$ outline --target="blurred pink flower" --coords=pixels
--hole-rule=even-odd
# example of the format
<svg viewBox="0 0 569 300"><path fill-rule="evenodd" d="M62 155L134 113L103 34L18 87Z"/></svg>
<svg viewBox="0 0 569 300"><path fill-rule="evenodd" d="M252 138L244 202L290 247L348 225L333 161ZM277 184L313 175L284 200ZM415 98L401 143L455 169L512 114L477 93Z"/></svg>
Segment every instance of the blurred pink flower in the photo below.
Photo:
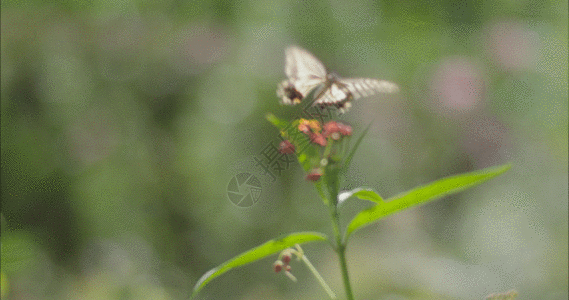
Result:
<svg viewBox="0 0 569 300"><path fill-rule="evenodd" d="M480 109L483 105L483 99L485 86L483 76L479 66L469 58L465 57L450 57L440 63L438 67L434 72L431 83L432 103L429 104L441 114L451 117L458 114L469 113L474 110Z"/></svg>
<svg viewBox="0 0 569 300"><path fill-rule="evenodd" d="M506 70L511 71L516 71L535 68L537 57L537 51L539 40L536 33L527 29L522 23L515 21L504 20L495 23L489 26L487 36L489 37L486 46L488 52L493 60Z"/></svg>

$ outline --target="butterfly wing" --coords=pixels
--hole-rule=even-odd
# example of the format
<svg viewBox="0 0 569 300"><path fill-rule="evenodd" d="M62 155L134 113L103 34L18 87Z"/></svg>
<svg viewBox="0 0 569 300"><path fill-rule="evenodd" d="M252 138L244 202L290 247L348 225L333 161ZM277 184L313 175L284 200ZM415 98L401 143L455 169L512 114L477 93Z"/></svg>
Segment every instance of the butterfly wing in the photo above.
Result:
<svg viewBox="0 0 569 300"><path fill-rule="evenodd" d="M388 81L365 78L353 78L341 79L332 74L328 74L324 66L316 57L306 50L297 46L290 46L285 51L285 73L288 79L285 80L278 85L277 94L281 99L283 104L298 104L313 90L319 86L322 87L315 96L314 105L318 105L322 107L331 106L335 106L343 111L350 107L352 100L373 95L379 93L393 93L398 91L397 85Z"/></svg>
<svg viewBox="0 0 569 300"><path fill-rule="evenodd" d="M308 51L297 46L290 46L285 51L285 57L286 61L285 68L285 73L290 80L306 83L311 82L316 82L320 83L325 80L327 73L323 64L314 56Z"/></svg>
<svg viewBox="0 0 569 300"><path fill-rule="evenodd" d="M347 79L340 79L339 82L347 88L352 94L354 100L359 98L366 97L380 93L395 93L399 90L398 86L394 83L388 81L366 78L357 78L355 79L349 78Z"/></svg>
<svg viewBox="0 0 569 300"><path fill-rule="evenodd" d="M330 87L321 94L315 101L315 105L319 105L324 107L333 105L341 109L348 109L351 105L351 101L357 99L370 96L379 93L394 93L399 90L398 86L392 82L381 80L366 78L353 78L341 79L337 78L332 80Z"/></svg>
<svg viewBox="0 0 569 300"><path fill-rule="evenodd" d="M290 46L285 51L285 73L288 79L280 83L277 92L278 96L282 98L282 103L287 104L297 104L315 88L319 85L325 82L327 73L323 64L314 56L308 51L297 46Z"/></svg>

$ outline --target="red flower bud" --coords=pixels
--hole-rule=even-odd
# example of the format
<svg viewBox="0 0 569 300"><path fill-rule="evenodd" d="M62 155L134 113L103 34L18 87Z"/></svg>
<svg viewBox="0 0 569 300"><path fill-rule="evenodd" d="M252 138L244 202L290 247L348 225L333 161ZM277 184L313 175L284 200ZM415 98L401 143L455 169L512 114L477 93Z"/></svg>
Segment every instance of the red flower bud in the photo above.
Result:
<svg viewBox="0 0 569 300"><path fill-rule="evenodd" d="M312 133L309 135L311 142L312 142L317 144L321 146L326 146L327 142L326 137L325 139L324 135L317 133Z"/></svg>
<svg viewBox="0 0 569 300"><path fill-rule="evenodd" d="M288 265L290 263L291 259L291 255L290 254L286 254L282 256L282 260L285 265Z"/></svg>
<svg viewBox="0 0 569 300"><path fill-rule="evenodd" d="M290 154L295 152L295 146L287 140L283 141L279 144L279 152L283 154Z"/></svg>
<svg viewBox="0 0 569 300"><path fill-rule="evenodd" d="M324 128L323 133L325 137L331 137L335 140L339 140L339 136L334 134L336 133L340 133L342 135L347 136L351 135L352 131L352 130L351 126L338 122L334 121L330 121L324 125Z"/></svg>
<svg viewBox="0 0 569 300"><path fill-rule="evenodd" d="M319 178L323 175L321 170L317 169L313 169L308 175L307 173L306 180L312 181L316 181L320 179Z"/></svg>
<svg viewBox="0 0 569 300"><path fill-rule="evenodd" d="M348 125L339 123L338 126L339 124L340 133L345 136L350 136L352 133L352 127Z"/></svg>
<svg viewBox="0 0 569 300"><path fill-rule="evenodd" d="M275 272L275 273L279 273L282 269L283 267L283 263L279 260L274 263L273 268Z"/></svg>
<svg viewBox="0 0 569 300"><path fill-rule="evenodd" d="M323 132L324 136L328 137L329 136L333 134L333 133L340 132L339 123L338 123L334 121L327 122L329 123L324 124L324 128Z"/></svg>

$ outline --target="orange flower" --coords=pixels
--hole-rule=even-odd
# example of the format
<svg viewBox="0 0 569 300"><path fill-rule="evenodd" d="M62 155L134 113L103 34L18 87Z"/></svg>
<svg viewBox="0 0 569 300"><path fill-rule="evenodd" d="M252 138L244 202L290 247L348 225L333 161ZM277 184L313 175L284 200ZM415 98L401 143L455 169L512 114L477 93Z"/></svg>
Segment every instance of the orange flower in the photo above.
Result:
<svg viewBox="0 0 569 300"><path fill-rule="evenodd" d="M298 126L298 130L306 134L310 133L311 129L310 131L309 121L305 119L300 119L300 124Z"/></svg>
<svg viewBox="0 0 569 300"><path fill-rule="evenodd" d="M298 127L299 131L304 132L302 133L308 134L310 131L315 132L320 132L321 129L320 124L317 120L312 120L300 119L300 122Z"/></svg>
<svg viewBox="0 0 569 300"><path fill-rule="evenodd" d="M320 132L321 129L320 124L318 121L313 119L314 120L309 120L309 125L313 132Z"/></svg>

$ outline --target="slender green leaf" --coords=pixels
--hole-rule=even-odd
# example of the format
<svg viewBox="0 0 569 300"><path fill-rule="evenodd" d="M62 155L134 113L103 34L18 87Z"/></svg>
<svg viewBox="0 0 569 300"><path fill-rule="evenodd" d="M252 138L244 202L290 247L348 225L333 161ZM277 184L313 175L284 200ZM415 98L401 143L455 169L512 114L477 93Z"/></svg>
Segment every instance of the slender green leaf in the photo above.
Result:
<svg viewBox="0 0 569 300"><path fill-rule="evenodd" d="M285 129L288 125L288 122L281 119L280 119L273 114L272 113L268 113L266 116L266 119L276 127L280 130L281 130Z"/></svg>
<svg viewBox="0 0 569 300"><path fill-rule="evenodd" d="M315 187L317 191L324 203L328 206L329 204L329 200L325 193L323 188L322 185L322 181L316 181L315 183L314 181Z"/></svg>
<svg viewBox="0 0 569 300"><path fill-rule="evenodd" d="M370 128L373 122L373 121L368 124L368 125L351 149L350 152L346 158L343 169L344 171L345 172L348 168L355 153L363 139L366 135Z"/></svg>
<svg viewBox="0 0 569 300"><path fill-rule="evenodd" d="M191 299L209 282L213 279L230 270L256 261L273 254L298 244L314 241L322 241L327 240L326 235L316 232L300 232L298 233L293 233L281 238L270 240L263 244L239 255L211 270L205 273L198 281L194 287Z"/></svg>
<svg viewBox="0 0 569 300"><path fill-rule="evenodd" d="M377 204L381 204L384 203L384 202L381 196L371 189L367 188L357 188L350 191L346 191L342 192L338 195L338 203L340 204L342 203L346 200L351 197L356 197L360 199L365 200L371 201Z"/></svg>
<svg viewBox="0 0 569 300"><path fill-rule="evenodd" d="M458 175L445 178L398 195L389 199L384 203L378 204L360 212L350 223L346 231L345 240L355 231L372 223L384 217L416 205L421 204L452 194L459 192L484 182L507 171L512 165L506 165L487 168L482 170Z"/></svg>

